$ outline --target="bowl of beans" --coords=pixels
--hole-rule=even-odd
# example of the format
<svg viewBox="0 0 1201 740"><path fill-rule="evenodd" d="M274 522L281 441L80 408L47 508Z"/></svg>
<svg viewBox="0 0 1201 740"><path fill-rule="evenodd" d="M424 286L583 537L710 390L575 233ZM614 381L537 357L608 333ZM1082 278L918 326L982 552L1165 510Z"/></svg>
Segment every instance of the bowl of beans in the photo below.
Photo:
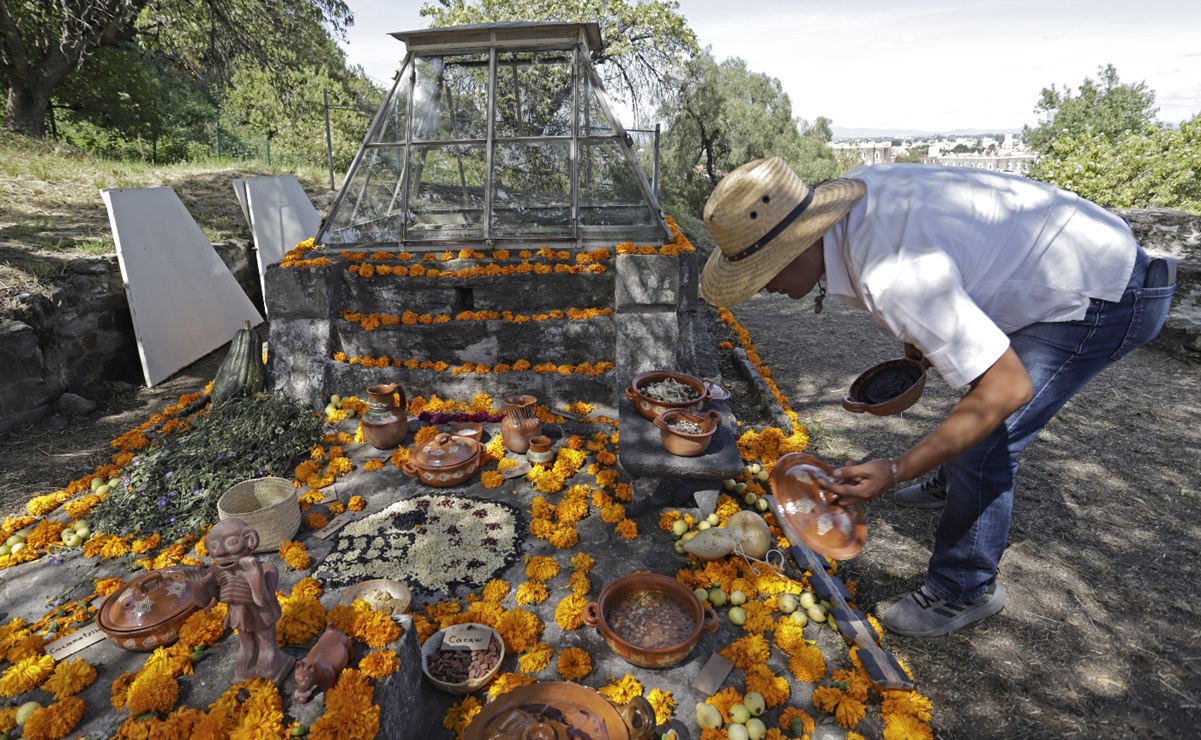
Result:
<svg viewBox="0 0 1201 740"><path fill-rule="evenodd" d="M634 665L647 668L661 668L674 665L684 660L693 649L703 633L711 633L718 628L718 617L712 608L702 604L693 591L677 580L657 574L635 573L610 582L600 593L597 600L586 605L583 617L585 624L596 628L610 649L624 660Z"/></svg>
<svg viewBox="0 0 1201 740"><path fill-rule="evenodd" d="M428 680L440 689L449 693L460 694L470 693L484 686L494 678L498 671L505 654L503 639L496 631L485 625L471 624L470 626L486 632L491 636L487 645L478 650L449 650L443 644L447 629L440 630L429 637L421 646L422 670Z"/></svg>
<svg viewBox="0 0 1201 740"><path fill-rule="evenodd" d="M655 418L653 422L660 430L662 444L669 453L679 456L698 456L704 453L721 422L721 414L714 410L703 413L680 410L669 410Z"/></svg>

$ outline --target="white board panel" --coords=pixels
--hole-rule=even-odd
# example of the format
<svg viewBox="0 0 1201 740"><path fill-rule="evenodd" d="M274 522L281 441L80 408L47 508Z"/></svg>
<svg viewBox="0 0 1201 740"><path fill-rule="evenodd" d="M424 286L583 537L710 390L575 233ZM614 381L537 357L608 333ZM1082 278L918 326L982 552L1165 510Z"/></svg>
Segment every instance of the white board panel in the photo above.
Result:
<svg viewBox="0 0 1201 740"><path fill-rule="evenodd" d="M205 236L171 187L136 189L108 189L100 191L106 205L131 313L146 384L151 387L226 343L249 321L253 327L264 320Z"/></svg>
<svg viewBox="0 0 1201 740"><path fill-rule="evenodd" d="M265 304L267 303L265 279L266 268L281 261L285 253L301 241L316 236L321 221L320 216L295 177L291 174L274 177L245 179L244 184Z"/></svg>
<svg viewBox="0 0 1201 740"><path fill-rule="evenodd" d="M233 183L234 190L245 219L248 225L251 226L251 217L248 204L245 185L247 178L234 178Z"/></svg>

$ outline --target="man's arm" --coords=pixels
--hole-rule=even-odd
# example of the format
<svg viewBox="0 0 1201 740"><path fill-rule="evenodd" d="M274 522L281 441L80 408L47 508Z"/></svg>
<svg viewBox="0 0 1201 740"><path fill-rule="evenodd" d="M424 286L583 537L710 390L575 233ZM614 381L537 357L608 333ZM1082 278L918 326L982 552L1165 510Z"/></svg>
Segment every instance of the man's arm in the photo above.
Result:
<svg viewBox="0 0 1201 740"><path fill-rule="evenodd" d="M951 459L980 442L1015 411L1032 398L1033 390L1029 375L1011 346L982 374L971 382L969 392L958 402L945 419L933 432L903 455L895 458L897 474L894 480L891 463L886 459L877 459L860 464L846 465L834 472L840 483L830 485L829 490L845 503L857 503L871 499L886 491L898 481L915 478Z"/></svg>

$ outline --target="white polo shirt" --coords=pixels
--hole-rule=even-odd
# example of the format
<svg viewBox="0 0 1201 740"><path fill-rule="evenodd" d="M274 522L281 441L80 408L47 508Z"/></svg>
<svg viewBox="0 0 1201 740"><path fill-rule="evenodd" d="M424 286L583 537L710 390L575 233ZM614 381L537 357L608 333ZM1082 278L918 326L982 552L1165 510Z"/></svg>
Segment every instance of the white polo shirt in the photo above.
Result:
<svg viewBox="0 0 1201 740"><path fill-rule="evenodd" d="M962 388L987 370L1009 347L1007 334L1036 323L1083 319L1091 299L1120 300L1133 268L1137 243L1128 225L1119 217L1078 196L1048 184L1013 175L975 169L914 164L858 166L845 175L866 182L867 194L823 239L829 296L869 311L875 321L920 349L950 385Z"/></svg>

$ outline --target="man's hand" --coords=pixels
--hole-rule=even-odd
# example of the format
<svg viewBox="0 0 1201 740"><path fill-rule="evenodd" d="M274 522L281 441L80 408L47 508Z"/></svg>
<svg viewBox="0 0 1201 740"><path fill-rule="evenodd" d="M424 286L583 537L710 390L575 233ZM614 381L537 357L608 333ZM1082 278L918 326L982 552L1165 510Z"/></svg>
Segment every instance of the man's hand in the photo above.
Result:
<svg viewBox="0 0 1201 740"><path fill-rule="evenodd" d="M834 503L841 505L859 504L876 497L889 490L895 483L892 472L892 463L887 459L880 458L862 463L851 462L835 470L834 475L837 482L826 485L826 490L835 495Z"/></svg>

